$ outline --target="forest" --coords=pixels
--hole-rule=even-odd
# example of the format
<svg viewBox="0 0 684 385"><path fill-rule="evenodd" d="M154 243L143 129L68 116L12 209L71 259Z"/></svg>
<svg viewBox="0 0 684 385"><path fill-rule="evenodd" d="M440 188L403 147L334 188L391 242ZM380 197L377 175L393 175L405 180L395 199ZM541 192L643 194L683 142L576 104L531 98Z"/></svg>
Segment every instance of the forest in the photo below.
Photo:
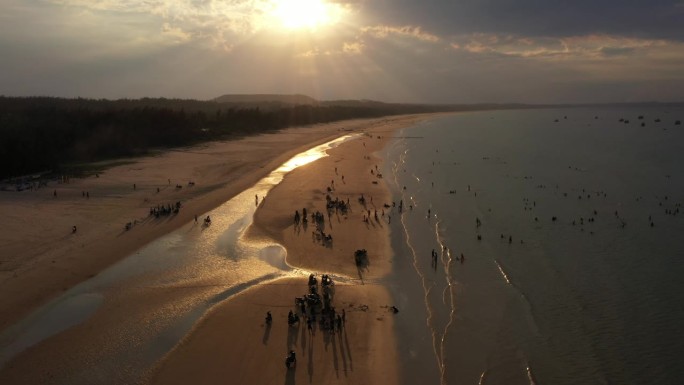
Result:
<svg viewBox="0 0 684 385"><path fill-rule="evenodd" d="M54 98L50 97L0 97L0 180L38 173L68 173L71 165L147 154L153 150L190 145L206 141L234 138L277 130L288 127L356 118L369 118L401 114L495 108L487 105L474 106L397 104L366 101L345 101L295 105L269 102L259 103L252 101L248 103L155 98L108 100Z"/></svg>

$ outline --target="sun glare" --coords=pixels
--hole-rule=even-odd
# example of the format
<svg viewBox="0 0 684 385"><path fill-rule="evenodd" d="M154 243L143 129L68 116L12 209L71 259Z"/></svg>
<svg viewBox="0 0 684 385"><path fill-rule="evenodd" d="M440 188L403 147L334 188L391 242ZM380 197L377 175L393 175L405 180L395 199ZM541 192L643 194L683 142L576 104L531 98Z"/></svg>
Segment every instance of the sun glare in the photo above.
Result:
<svg viewBox="0 0 684 385"><path fill-rule="evenodd" d="M336 5L328 3L324 0L279 0L275 2L272 14L286 29L313 29L331 24L336 20L338 10Z"/></svg>

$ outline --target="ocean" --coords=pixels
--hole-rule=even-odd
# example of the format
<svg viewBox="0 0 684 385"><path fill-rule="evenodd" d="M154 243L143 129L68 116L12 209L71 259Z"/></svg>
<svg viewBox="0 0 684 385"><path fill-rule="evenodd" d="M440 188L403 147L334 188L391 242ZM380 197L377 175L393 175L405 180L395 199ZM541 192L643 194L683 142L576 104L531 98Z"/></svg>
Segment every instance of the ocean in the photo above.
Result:
<svg viewBox="0 0 684 385"><path fill-rule="evenodd" d="M674 124L684 117L684 107L607 108L609 107L471 112L439 117L399 131L385 151L385 175L393 192L392 240L395 254L395 274L388 281L400 312L396 318L405 383L480 384L677 384L684 378L684 366L679 365L684 338L679 326L684 325L684 211L684 126Z"/></svg>

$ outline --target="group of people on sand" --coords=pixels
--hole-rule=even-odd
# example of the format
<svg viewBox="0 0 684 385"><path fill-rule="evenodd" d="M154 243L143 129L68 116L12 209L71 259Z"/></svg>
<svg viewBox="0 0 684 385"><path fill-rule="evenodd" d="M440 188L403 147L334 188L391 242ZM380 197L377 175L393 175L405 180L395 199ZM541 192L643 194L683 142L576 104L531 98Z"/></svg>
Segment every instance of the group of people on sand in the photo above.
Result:
<svg viewBox="0 0 684 385"><path fill-rule="evenodd" d="M150 216L155 216L153 217L158 218L161 216L167 216L173 214L177 214L180 210L182 202L178 201L174 204L158 205L155 207L151 207L149 213Z"/></svg>
<svg viewBox="0 0 684 385"><path fill-rule="evenodd" d="M321 276L320 291L324 293L322 301L319 292L318 280L314 274L310 274L308 282L308 292L304 296L295 298L295 304L294 309L290 309L287 316L288 322L288 327L292 327L296 328L300 327L301 319L305 320L308 332L313 335L315 334L315 328L317 324L320 330L333 334L336 332L341 332L346 323L346 311L338 312L332 304L334 296L334 283L331 277L325 274ZM290 351L286 357L285 363L288 368L292 367L296 365L296 352ZM266 312L265 321L266 327L271 327L273 322L273 316L270 310Z"/></svg>

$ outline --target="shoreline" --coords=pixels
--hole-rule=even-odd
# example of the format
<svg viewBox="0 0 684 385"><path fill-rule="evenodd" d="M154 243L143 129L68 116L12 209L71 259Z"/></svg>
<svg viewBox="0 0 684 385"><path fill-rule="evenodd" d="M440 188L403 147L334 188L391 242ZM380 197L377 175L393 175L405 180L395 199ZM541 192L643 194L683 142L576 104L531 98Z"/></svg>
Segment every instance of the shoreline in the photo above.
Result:
<svg viewBox="0 0 684 385"><path fill-rule="evenodd" d="M190 381L211 382L232 372L241 383L276 383L285 378L286 385L306 381L317 383L324 380L357 383L400 383L399 350L394 318L402 315L392 313L391 308L395 303L388 286L381 282L392 272L393 256L389 226L392 202L389 187L381 175L384 165L380 155L398 129L412 125L422 118L413 117L409 120L369 127L365 135L328 151L328 156L290 172L279 185L275 186L261 203L245 236L256 241L264 237L283 245L287 251L286 263L296 268L333 276L337 287L347 290L347 296L334 295L333 305L336 309L363 310L354 312L354 320L343 328L345 345L321 355L314 354L323 338L306 334L305 327L275 327L284 324L288 310L297 311L292 298L306 291L306 278L281 278L272 283L278 286L277 294L270 285L260 284L213 308L180 343L159 362L150 377L153 384L184 383ZM345 202L349 197L349 211L344 213L334 210L324 218L322 230L334 238L328 246L315 238L313 218L306 228L293 222L294 211L306 207L308 214L318 211L326 212L326 194ZM263 316L270 309L274 317L273 331L279 330L271 338L287 340L286 349L262 349L266 343L256 348L260 331L266 334ZM227 337L223 325L232 324L227 319L240 311L241 325L246 325L237 343L227 344L215 343ZM307 364L306 370L288 370L282 367L282 358L291 347ZM228 350L227 345L252 357L252 348L260 352L254 359L265 363L261 371L241 370L248 360ZM350 367L344 366L344 376L340 376L339 357L348 354L369 365ZM366 248L371 263L365 268L357 269L354 262L354 250ZM357 199L363 193L366 200L365 208ZM292 334L300 335L301 341L298 346ZM369 210L372 216L368 222L363 221ZM241 311L239 303L250 305ZM353 330L353 336L347 340L347 332ZM282 328L289 330L286 339ZM376 207L379 215L375 220ZM305 335L310 337L308 344Z"/></svg>
<svg viewBox="0 0 684 385"><path fill-rule="evenodd" d="M84 233L92 243L79 249L72 239L59 238L59 242L67 243L66 247L56 248L45 255L31 259L18 269L24 281L24 288L19 283L23 280L5 276L0 279L0 287L13 287L6 282L11 281L17 291L25 290L27 278L45 276L53 273L52 282L75 282L72 286L84 281L105 269L108 265L82 279L74 273L92 270L106 262L103 256L99 255L93 260L83 261L84 256L92 256L89 252L99 247L101 251L108 247L106 256L120 255L111 261L110 265L123 259L120 253L132 248L128 255L149 242L146 238L158 233L165 234L190 222L195 212L204 213L214 208L200 209L216 202L216 208L230 198L223 196L228 191L238 190L232 196L242 192L293 155L317 145L352 132L363 133L364 137L351 141L329 151L329 156L295 170L288 174L283 182L274 188L260 204L248 235L255 239L264 236L274 239L288 249L288 262L293 265L302 265L301 261L296 261L292 258L298 247L310 256L327 254L315 263L304 264L304 268L312 268L332 274L340 285L353 295L340 297L342 302L333 306L349 306L349 310L353 310L354 306L361 306L362 310L354 323L359 326L359 332L354 332L351 352L365 357L375 364L369 367L357 366L355 373L348 374L355 378L354 382L363 382L373 377L377 365L383 366L384 376L370 383L396 378L397 366L393 318L389 310L391 299L386 287L376 284L380 279L390 272L392 255L389 243L389 229L379 220L365 223L361 221L362 214L358 203L353 203L349 219L333 218L330 224L336 241L329 248L313 240L310 228L294 238L294 232L281 231L281 236L268 233L282 224L285 230L292 221L292 209L285 200L294 197L311 202L311 212L315 208L324 211L325 199L319 185L312 182L302 184L312 196L306 196L300 193L292 194L291 187L298 177L303 181L312 180L311 175L316 175L316 180L325 181L327 177L321 177L322 166L332 173L334 166L325 162L339 162L348 156L352 170L359 164L378 166L375 170L382 170L381 159L375 157L386 144L395 130L435 115L431 114L394 117L380 119L348 121L333 125L300 128L303 132L288 132L231 142L213 143L205 147L193 148L200 151L179 151L121 166L85 181L75 180L59 189L58 198L49 197L44 205L54 208L47 213L53 215L74 210L82 218L88 219L89 208L101 222L108 224L79 230L78 237ZM185 186L181 189L162 188L158 199L181 196L186 197L181 211L178 215L165 218L143 220L126 233L115 222L125 215L147 209L150 190L154 193L155 186L130 177L142 173L149 180L159 179L162 172L168 172L169 168L184 176L189 173L197 183L196 187ZM232 298L211 308L179 343L151 368L153 376L145 378L156 378L163 375L163 368L168 367L167 362L194 344L194 336L212 324L212 319L231 306ZM389 190L377 175L359 173L358 178L350 174L342 184L339 179L335 193L348 188L347 193L351 199L360 191L372 188L375 201L370 207L382 207L382 202L389 202ZM2 369L4 379L20 379L34 361L31 357L39 353L43 360L61 350L59 346L72 331L68 331L50 340L48 346L55 347L50 354L50 347L43 354L38 346L28 354L22 356L15 367ZM40 303L40 298L32 298L35 303L33 307L26 303L26 299L32 297L26 293L17 302L25 301L20 310L28 313L62 293L50 289L46 284L26 291L30 294L40 293L53 296ZM354 270L353 250L359 247L368 248L371 264L362 272ZM216 158L225 161L224 155L231 149L239 152L229 159L237 159L242 155L249 154L248 163L235 165L227 171L217 163ZM239 294L235 298L251 298L253 303L265 303L264 288L269 286L261 284ZM306 286L298 282L286 285L278 295L288 294L291 300L282 302L293 304L292 298L306 291ZM265 163L262 159L264 153L253 151L258 146L269 148L272 154L284 146L291 149ZM103 229L117 232L108 242L99 242L91 234ZM249 329L263 320L263 311L244 315ZM329 374L339 369L336 362L333 370L327 362L316 360L316 367L321 367ZM29 203L46 199L39 191L24 196ZM21 314L4 312L0 322L9 322L12 318L21 319ZM90 199L83 200L79 191L88 184L92 190ZM226 333L236 338L240 331L254 338L254 330L239 330ZM182 359L191 365L205 359L201 355ZM0 301L0 308L11 306L13 298L3 297ZM356 144L359 148L354 152L359 156L349 157L348 144ZM224 334L227 330L209 327L209 335ZM57 269L53 263L48 262L61 252L61 259L57 260L62 270ZM105 313L99 314L95 317L105 324L110 322ZM72 214L63 221L66 225L74 218ZM110 196L102 197L100 191L109 191ZM24 218L35 220L30 211ZM211 180L224 182L206 186ZM18 211L32 207L18 205ZM265 232L260 223L270 225ZM276 355L280 361L283 351L278 351ZM224 181L228 178L235 178L235 183ZM335 256L345 256L340 258L327 255L328 250ZM386 351L378 357L377 350ZM63 198L70 193L78 196ZM131 182L138 184L136 189L131 186ZM363 142L369 145L364 152ZM156 169L166 164L167 169ZM353 245L351 238L360 242ZM52 188L42 190L49 194ZM209 161L199 159L215 157ZM70 286L63 286L61 290L67 290ZM145 197L145 201L141 204L140 197ZM374 340L371 351L369 343ZM1 324L5 330L8 325ZM44 370L42 375L50 373ZM92 207L92 202L99 203ZM359 277L354 278L355 271Z"/></svg>
<svg viewBox="0 0 684 385"><path fill-rule="evenodd" d="M199 146L166 152L160 155L133 159L133 163L112 167L99 175L52 185L34 191L0 192L0 208L6 216L0 224L0 256L0 287L5 295L0 297L0 331L5 329L70 288L92 277L151 241L192 221L194 216L210 211L255 183L295 154L349 132L362 130L370 124L406 119L406 115L369 120L361 119L283 130L279 132L225 142L214 142ZM150 207L182 201L183 206L178 214L157 219L148 216ZM128 232L123 229L128 221L136 224ZM72 235L72 226L78 226L78 231ZM189 180L197 184L190 187ZM174 188L177 183L183 188ZM82 196L87 191L88 199Z"/></svg>

